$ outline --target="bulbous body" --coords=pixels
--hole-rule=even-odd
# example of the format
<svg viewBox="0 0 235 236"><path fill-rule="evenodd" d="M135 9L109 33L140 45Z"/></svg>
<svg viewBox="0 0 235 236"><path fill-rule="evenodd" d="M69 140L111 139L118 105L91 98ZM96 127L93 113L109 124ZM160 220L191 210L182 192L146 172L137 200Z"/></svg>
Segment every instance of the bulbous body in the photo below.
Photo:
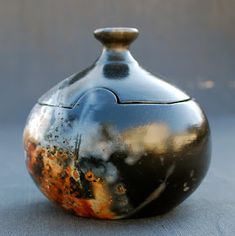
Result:
<svg viewBox="0 0 235 236"><path fill-rule="evenodd" d="M109 48L110 44L106 36L113 36L113 30L109 29L97 33L96 37L102 41L107 47L98 61L88 69L67 79L43 96L31 111L24 132L24 143L27 156L27 167L30 174L39 188L49 199L79 216L107 219L117 219L131 217L138 217L162 214L174 208L195 190L207 172L210 160L210 134L207 119L196 102L177 89L154 77L142 69L125 48L125 43L134 35L130 34L123 38L117 40L117 36L122 29L117 29L114 42L118 42L118 48Z"/></svg>

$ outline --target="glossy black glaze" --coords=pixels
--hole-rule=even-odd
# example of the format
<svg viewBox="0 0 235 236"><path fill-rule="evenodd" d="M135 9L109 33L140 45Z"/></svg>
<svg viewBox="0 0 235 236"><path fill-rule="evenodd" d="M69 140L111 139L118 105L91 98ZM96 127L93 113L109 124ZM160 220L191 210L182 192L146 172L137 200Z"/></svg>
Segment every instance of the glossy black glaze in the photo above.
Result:
<svg viewBox="0 0 235 236"><path fill-rule="evenodd" d="M97 62L86 70L63 81L40 99L39 104L36 104L29 117L24 134L24 140L27 157L27 167L34 180L44 194L50 199L56 202L64 208L71 211L80 216L113 219L148 216L165 213L175 207L196 189L205 175L209 166L210 158L210 132L207 120L197 103L182 92L174 87L154 77L140 67L127 50L128 44L136 38L138 32L134 29L123 28L97 30L94 35L105 44L106 48Z"/></svg>
<svg viewBox="0 0 235 236"><path fill-rule="evenodd" d="M113 92L118 97L118 103L155 103L159 104L172 103L189 100L191 98L177 88L154 76L139 66L136 60L132 56L126 46L120 46L121 39L125 42L131 42L130 36L137 37L135 30L133 36L131 30L129 35L127 28L123 34L120 28L120 32L115 30L112 47L106 45L106 36L104 36L104 42L102 36L102 30L99 31L99 38L105 45L104 49L101 56L93 65L81 72L71 76L57 85L39 99L39 103L43 105L59 106L72 108L76 105L80 97L89 89L99 87L106 88ZM112 35L112 31L104 30L103 35ZM119 35L117 43L115 40L118 35ZM125 39L127 32L128 40Z"/></svg>

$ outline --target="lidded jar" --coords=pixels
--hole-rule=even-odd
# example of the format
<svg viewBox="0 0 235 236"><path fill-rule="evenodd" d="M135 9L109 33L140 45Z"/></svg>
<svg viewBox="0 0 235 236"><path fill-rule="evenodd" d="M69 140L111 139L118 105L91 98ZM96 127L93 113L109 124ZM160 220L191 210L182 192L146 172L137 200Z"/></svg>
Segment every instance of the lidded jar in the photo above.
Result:
<svg viewBox="0 0 235 236"><path fill-rule="evenodd" d="M88 68L79 73L73 75L58 84L41 97L30 113L24 132L24 144L27 157L26 162L27 168L35 183L45 196L65 209L79 216L107 219L116 219L157 215L167 212L176 206L192 193L198 186L207 172L210 160L210 134L208 122L205 115L197 103L182 91L175 87L154 76L139 66L128 50L130 44L138 35L138 30L133 28L103 28L95 31L94 35L104 46L103 52L98 60Z"/></svg>

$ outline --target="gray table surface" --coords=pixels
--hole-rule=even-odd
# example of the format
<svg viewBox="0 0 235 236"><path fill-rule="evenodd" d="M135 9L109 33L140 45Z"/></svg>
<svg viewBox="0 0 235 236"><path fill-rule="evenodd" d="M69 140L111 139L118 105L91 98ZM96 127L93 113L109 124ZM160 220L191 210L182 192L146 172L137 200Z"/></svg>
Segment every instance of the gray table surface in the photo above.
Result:
<svg viewBox="0 0 235 236"><path fill-rule="evenodd" d="M235 235L235 158L234 154L235 146L235 116L226 116L228 117L212 118L210 123L212 128L213 146L212 160L210 169L205 179L197 191L193 193L190 197L179 206L171 212L163 216L144 219L133 220L105 221L79 218L68 214L52 204L41 194L33 183L28 174L25 167L21 139L23 125L6 125L0 127L0 226L0 235L111 235L198 235Z"/></svg>

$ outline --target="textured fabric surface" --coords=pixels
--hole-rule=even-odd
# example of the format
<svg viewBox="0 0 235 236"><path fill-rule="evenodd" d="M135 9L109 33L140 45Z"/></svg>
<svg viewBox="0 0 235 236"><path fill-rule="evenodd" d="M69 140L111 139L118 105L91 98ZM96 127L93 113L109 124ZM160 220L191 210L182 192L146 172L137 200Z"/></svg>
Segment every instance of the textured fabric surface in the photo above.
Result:
<svg viewBox="0 0 235 236"><path fill-rule="evenodd" d="M21 139L23 125L0 126L0 231L0 235L106 235L190 235L194 236L207 235L235 235L235 171L235 160L234 156L235 144L235 117L225 117L223 118L215 118L211 120L213 143L213 149L211 166L208 174L203 182L196 192L191 195L187 200L171 212L163 216L143 219L112 221L105 221L90 219L84 219L70 215L52 204L42 195L33 183L26 170L24 162L24 156Z"/></svg>

